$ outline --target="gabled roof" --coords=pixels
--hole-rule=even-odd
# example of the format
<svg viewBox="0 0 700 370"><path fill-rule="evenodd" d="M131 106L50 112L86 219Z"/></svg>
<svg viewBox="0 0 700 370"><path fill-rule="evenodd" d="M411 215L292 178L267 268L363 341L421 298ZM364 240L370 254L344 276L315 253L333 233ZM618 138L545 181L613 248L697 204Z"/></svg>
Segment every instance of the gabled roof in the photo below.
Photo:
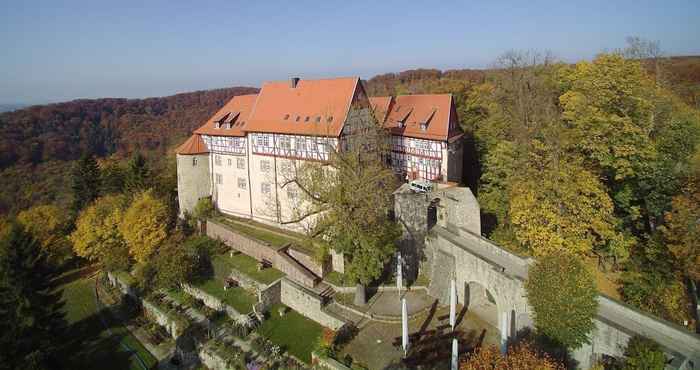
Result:
<svg viewBox="0 0 700 370"><path fill-rule="evenodd" d="M263 84L247 125L242 129L247 132L259 132L327 136L339 136L342 130L359 82L359 77L311 80L299 80L294 88L289 81L267 82Z"/></svg>
<svg viewBox="0 0 700 370"><path fill-rule="evenodd" d="M458 117L452 117L456 112L451 94L429 94L427 95L403 95L395 97L374 97L370 99L375 115L392 134L425 139L445 141L462 133L456 121ZM455 128L450 132L450 120L455 120ZM421 124L426 124L425 129L421 128ZM399 126L399 121L403 123L402 127ZM383 121L379 118L383 116Z"/></svg>
<svg viewBox="0 0 700 370"><path fill-rule="evenodd" d="M209 152L206 145L200 135L196 134L193 134L181 145L176 149L176 153L182 155L188 155L205 154Z"/></svg>
<svg viewBox="0 0 700 370"><path fill-rule="evenodd" d="M258 95L256 94L244 95L235 96L218 111L201 127L194 131L195 134L199 134L225 136L245 136L244 128L249 124L249 116ZM217 121L220 123L220 127L216 128Z"/></svg>

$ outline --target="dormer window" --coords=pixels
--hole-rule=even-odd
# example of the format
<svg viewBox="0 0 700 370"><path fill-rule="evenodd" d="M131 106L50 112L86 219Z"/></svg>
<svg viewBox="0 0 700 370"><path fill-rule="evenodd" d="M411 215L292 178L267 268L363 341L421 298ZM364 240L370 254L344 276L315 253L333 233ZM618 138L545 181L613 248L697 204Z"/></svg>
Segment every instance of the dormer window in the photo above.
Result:
<svg viewBox="0 0 700 370"><path fill-rule="evenodd" d="M420 123L420 128L422 131L426 131L427 129L427 125L428 127L427 123Z"/></svg>
<svg viewBox="0 0 700 370"><path fill-rule="evenodd" d="M405 126L404 123L405 122L399 121L398 120L397 124L399 128L403 128Z"/></svg>
<svg viewBox="0 0 700 370"><path fill-rule="evenodd" d="M305 121L303 122L308 122L310 120L310 116L306 116Z"/></svg>
<svg viewBox="0 0 700 370"><path fill-rule="evenodd" d="M297 116L295 121L298 122L299 122L301 117L298 115Z"/></svg>
<svg viewBox="0 0 700 370"><path fill-rule="evenodd" d="M317 116L315 119L315 123L316 121L317 123L321 121L321 116Z"/></svg>
<svg viewBox="0 0 700 370"><path fill-rule="evenodd" d="M290 116L291 115L287 114L284 116L284 120L288 120Z"/></svg>
<svg viewBox="0 0 700 370"><path fill-rule="evenodd" d="M329 116L327 119L327 122L330 123L333 121L333 116Z"/></svg>
<svg viewBox="0 0 700 370"><path fill-rule="evenodd" d="M217 122L219 121L215 122L215 127L216 129L220 129L221 125L221 122Z"/></svg>

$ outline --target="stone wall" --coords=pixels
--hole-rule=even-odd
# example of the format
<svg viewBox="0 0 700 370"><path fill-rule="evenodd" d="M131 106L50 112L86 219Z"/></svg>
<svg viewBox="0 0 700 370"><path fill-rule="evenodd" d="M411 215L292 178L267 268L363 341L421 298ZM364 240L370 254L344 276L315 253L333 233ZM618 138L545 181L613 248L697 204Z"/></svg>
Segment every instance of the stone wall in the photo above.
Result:
<svg viewBox="0 0 700 370"><path fill-rule="evenodd" d="M265 260L273 262L277 253L276 249L267 244L245 236L236 232L227 226L211 220L207 220L207 235L212 238L221 240L228 246L234 249L254 258L259 261Z"/></svg>
<svg viewBox="0 0 700 370"><path fill-rule="evenodd" d="M212 350L206 346L202 346L199 351L199 357L201 362L207 369L214 370L228 370L230 369L224 360L220 357Z"/></svg>
<svg viewBox="0 0 700 370"><path fill-rule="evenodd" d="M259 291L258 292L258 300L260 304L260 308L262 311L266 311L273 305L281 303L281 280L278 280L264 289Z"/></svg>
<svg viewBox="0 0 700 370"><path fill-rule="evenodd" d="M265 285L249 277L245 274L235 269L231 269L230 274L229 272L229 277L237 281L241 287L247 290L255 292L256 294L263 290L267 288Z"/></svg>
<svg viewBox="0 0 700 370"><path fill-rule="evenodd" d="M315 352L312 352L312 363L318 366L317 367L322 369L337 370L350 370L350 368L336 360L331 358L320 356Z"/></svg>
<svg viewBox="0 0 700 370"><path fill-rule="evenodd" d="M290 247L287 250L288 255L290 256L309 270L318 276L323 277L331 270L330 261L328 260L322 263L319 263L314 256L307 253Z"/></svg>
<svg viewBox="0 0 700 370"><path fill-rule="evenodd" d="M219 299L207 293L200 289L195 287L188 284L183 284L182 287L184 291L194 297L203 301L204 305L215 310L224 311L231 319L236 320L241 316L245 316L244 314L239 312L232 307L224 303ZM252 311L252 307L251 305L250 311Z"/></svg>
<svg viewBox="0 0 700 370"><path fill-rule="evenodd" d="M430 205L430 201L426 194L419 194L410 190L408 184L403 184L394 194L394 215L402 230L402 235L398 243L398 248L402 255L405 265L404 275L409 279L416 279L419 268L425 273L429 273L431 262L425 252L425 240L428 230L428 208Z"/></svg>
<svg viewBox="0 0 700 370"><path fill-rule="evenodd" d="M345 264L344 255L331 249L330 251L331 259L332 270L340 273L343 274L345 273Z"/></svg>
<svg viewBox="0 0 700 370"><path fill-rule="evenodd" d="M170 334L173 339L178 339L186 328L181 328L176 321L171 319L169 315L158 307L150 302L142 298L141 303L143 308L146 315L151 317L155 320L157 324L161 326Z"/></svg>
<svg viewBox="0 0 700 370"><path fill-rule="evenodd" d="M114 286L118 289L124 294L129 296L133 298L137 298L138 296L136 288L132 285L126 282L115 273L111 272L107 272L108 280L112 286ZM125 273L127 272L122 272Z"/></svg>
<svg viewBox="0 0 700 370"><path fill-rule="evenodd" d="M327 312L323 309L322 298L311 290L307 289L296 283L286 278L281 280L281 303L291 308L306 317L324 326L333 330L337 330L346 323L341 319Z"/></svg>
<svg viewBox="0 0 700 370"><path fill-rule="evenodd" d="M199 199L211 195L211 177L209 171L209 154L195 155L178 155L176 156L177 164L178 196L180 216L183 216L184 212L192 213ZM196 158L196 165L194 161Z"/></svg>
<svg viewBox="0 0 700 370"><path fill-rule="evenodd" d="M238 233L226 226L211 220L207 220L207 235L212 238L221 240L228 246L234 249L254 258L259 261L265 260L271 262L273 267L284 273L290 278L307 286L312 287L320 280L314 273L296 260L287 255L286 249L276 249L267 244L245 236Z"/></svg>

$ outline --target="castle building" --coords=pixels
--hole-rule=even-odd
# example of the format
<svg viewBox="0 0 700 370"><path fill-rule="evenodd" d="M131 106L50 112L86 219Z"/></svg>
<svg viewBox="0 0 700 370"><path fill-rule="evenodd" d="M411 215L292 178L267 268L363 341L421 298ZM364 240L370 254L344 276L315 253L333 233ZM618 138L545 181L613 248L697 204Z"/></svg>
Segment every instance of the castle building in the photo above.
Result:
<svg viewBox="0 0 700 370"><path fill-rule="evenodd" d="M412 95L368 98L360 78L345 78L309 80L294 79L264 83L258 94L235 96L193 133L191 137L177 149L178 192L181 215L192 211L200 198L210 197L219 211L232 215L280 225L293 229L302 229L311 225L313 218L293 223L296 210L302 207L300 190L287 181L292 172L306 161L328 161L331 151L342 149L343 138L354 132L353 127L379 122L391 133L391 163L395 171L404 179L418 178L438 182L460 182L462 175L462 159L461 132L452 95Z"/></svg>

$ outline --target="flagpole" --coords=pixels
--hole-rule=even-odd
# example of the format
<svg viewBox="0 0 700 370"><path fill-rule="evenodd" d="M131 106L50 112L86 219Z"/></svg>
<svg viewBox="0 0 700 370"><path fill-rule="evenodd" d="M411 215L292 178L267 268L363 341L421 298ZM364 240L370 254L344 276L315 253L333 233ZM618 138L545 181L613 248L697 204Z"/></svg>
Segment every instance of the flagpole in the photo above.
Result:
<svg viewBox="0 0 700 370"><path fill-rule="evenodd" d="M404 356L406 358L409 345L408 328L407 316L407 312L406 299L402 297L402 345L404 352Z"/></svg>

